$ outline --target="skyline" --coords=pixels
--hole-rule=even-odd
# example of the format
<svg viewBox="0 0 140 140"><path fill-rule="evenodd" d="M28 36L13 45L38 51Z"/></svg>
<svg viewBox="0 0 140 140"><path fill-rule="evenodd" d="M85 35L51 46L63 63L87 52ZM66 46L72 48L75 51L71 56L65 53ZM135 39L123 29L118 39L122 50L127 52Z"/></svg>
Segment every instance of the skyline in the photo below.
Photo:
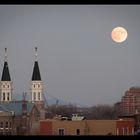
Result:
<svg viewBox="0 0 140 140"><path fill-rule="evenodd" d="M140 29L139 30L140 20L139 15L140 9L140 5L61 5L10 5L0 5L0 76L2 75L4 55L4 48L7 48L9 70L14 89L13 90L13 96L21 98L23 92L27 92L28 96L30 93L30 83L32 75L35 58L35 53L34 48L38 47L38 61L42 80L44 84L45 91L50 95L64 101L88 106L99 104L111 104L120 101L126 90L134 86L140 86L140 68L139 61L140 57L139 53L140 49L139 43ZM113 28L118 26L123 26L128 32L128 38L123 43L116 43L111 38L111 33Z"/></svg>

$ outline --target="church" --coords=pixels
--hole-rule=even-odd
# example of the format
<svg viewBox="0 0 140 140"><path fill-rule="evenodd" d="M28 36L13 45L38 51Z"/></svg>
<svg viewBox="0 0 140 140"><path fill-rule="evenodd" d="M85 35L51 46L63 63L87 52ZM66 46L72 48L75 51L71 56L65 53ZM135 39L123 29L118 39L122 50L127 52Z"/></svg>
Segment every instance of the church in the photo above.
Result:
<svg viewBox="0 0 140 140"><path fill-rule="evenodd" d="M13 87L13 83L11 78L9 69L8 65L8 61L7 48L5 48L4 64L3 69L2 75L0 83L0 135L37 135L39 132L39 121L43 119L45 119L45 106L43 92L43 81L42 83L39 67L37 56L37 47L35 47L35 59L32 76L31 79L31 83L30 88L31 86L30 97L31 97L30 101L26 100L26 93L23 93L23 99L21 100L13 100L12 95L13 97L13 91L12 93Z"/></svg>

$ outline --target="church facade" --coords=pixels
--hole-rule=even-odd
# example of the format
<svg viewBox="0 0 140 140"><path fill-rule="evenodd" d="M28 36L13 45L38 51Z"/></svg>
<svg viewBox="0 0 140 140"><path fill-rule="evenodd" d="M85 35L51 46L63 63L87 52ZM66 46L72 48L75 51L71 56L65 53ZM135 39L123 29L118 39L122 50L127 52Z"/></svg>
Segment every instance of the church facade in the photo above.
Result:
<svg viewBox="0 0 140 140"><path fill-rule="evenodd" d="M23 99L14 101L12 97L13 97L13 83L11 79L8 65L7 48L5 48L5 53L3 70L1 79L0 84L0 135L37 135L39 132L39 122L40 120L45 118L45 109L43 97L43 82L42 82L38 63L37 56L37 48L35 48L35 59L32 77L31 82L31 89L30 93L31 97L31 101L26 100L26 94L24 93Z"/></svg>

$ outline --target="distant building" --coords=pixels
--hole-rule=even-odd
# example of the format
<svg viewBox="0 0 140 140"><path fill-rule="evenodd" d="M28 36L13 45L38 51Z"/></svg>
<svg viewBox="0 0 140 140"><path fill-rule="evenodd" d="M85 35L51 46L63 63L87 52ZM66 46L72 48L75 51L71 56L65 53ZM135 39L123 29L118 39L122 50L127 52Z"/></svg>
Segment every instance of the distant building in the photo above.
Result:
<svg viewBox="0 0 140 140"><path fill-rule="evenodd" d="M134 135L134 121L133 119L131 120L85 120L77 121L59 120L41 120L40 123L40 135L96 135L94 136L99 135Z"/></svg>
<svg viewBox="0 0 140 140"><path fill-rule="evenodd" d="M121 119L119 120L117 120L116 123L116 135L134 135L135 123L134 119L130 119L129 121L129 119L127 120L123 119L125 120Z"/></svg>
<svg viewBox="0 0 140 140"><path fill-rule="evenodd" d="M132 125L135 127L133 128L134 134L135 135L140 135L140 114L133 114L135 115L123 116L118 116L119 120L123 121L124 120L129 121L133 121L133 124L131 124L132 127ZM118 124L118 128L119 126L121 128L122 127L122 129L123 130L119 130L120 132L118 133L122 134L124 131L124 134L126 130L123 128L123 126L120 125L122 125L121 122ZM131 123L132 122L129 122L125 124L125 126Z"/></svg>
<svg viewBox="0 0 140 140"><path fill-rule="evenodd" d="M136 114L140 113L140 87L132 87L127 91L126 91L124 96L123 96L121 101L122 115L127 115L127 116Z"/></svg>
<svg viewBox="0 0 140 140"><path fill-rule="evenodd" d="M5 48L5 53L4 64L1 81L0 82L0 135L35 135L39 134L39 120L45 118L45 109L43 97L43 84L41 78L39 67L37 59L37 48L35 48L35 60L32 77L31 82L31 101L26 101L26 97L22 98L24 99L20 101L13 101L12 99L12 95L13 83L11 80L8 64L7 55L7 48Z"/></svg>
<svg viewBox="0 0 140 140"><path fill-rule="evenodd" d="M35 104L23 101L12 101L9 103L0 103L0 134L3 135L30 135L34 133L33 130L34 123L40 122L39 121L39 112L36 107Z"/></svg>

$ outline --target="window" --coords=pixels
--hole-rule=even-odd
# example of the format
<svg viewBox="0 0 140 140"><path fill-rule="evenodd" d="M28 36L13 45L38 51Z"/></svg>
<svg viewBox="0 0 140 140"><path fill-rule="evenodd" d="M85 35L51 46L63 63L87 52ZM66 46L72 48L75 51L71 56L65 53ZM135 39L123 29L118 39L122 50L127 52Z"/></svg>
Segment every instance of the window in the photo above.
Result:
<svg viewBox="0 0 140 140"><path fill-rule="evenodd" d="M5 100L5 93L3 93L3 100Z"/></svg>
<svg viewBox="0 0 140 140"><path fill-rule="evenodd" d="M3 88L5 88L5 85L3 85Z"/></svg>
<svg viewBox="0 0 140 140"><path fill-rule="evenodd" d="M9 102L9 91L7 94L7 99Z"/></svg>
<svg viewBox="0 0 140 140"><path fill-rule="evenodd" d="M0 128L3 129L3 122L0 122Z"/></svg>
<svg viewBox="0 0 140 140"><path fill-rule="evenodd" d="M9 88L9 85L6 86Z"/></svg>
<svg viewBox="0 0 140 140"><path fill-rule="evenodd" d="M35 89L35 85L34 83L34 87Z"/></svg>
<svg viewBox="0 0 140 140"><path fill-rule="evenodd" d="M38 92L38 100L40 100L40 92Z"/></svg>
<svg viewBox="0 0 140 140"><path fill-rule="evenodd" d="M80 135L80 129L76 129L76 135Z"/></svg>
<svg viewBox="0 0 140 140"><path fill-rule="evenodd" d="M5 127L6 128L8 128L8 122L6 120Z"/></svg>
<svg viewBox="0 0 140 140"><path fill-rule="evenodd" d="M36 100L36 92L34 92L34 100Z"/></svg>
<svg viewBox="0 0 140 140"><path fill-rule="evenodd" d="M64 135L64 129L59 129L59 135Z"/></svg>
<svg viewBox="0 0 140 140"><path fill-rule="evenodd" d="M13 123L9 122L9 128L12 128L12 124Z"/></svg>
<svg viewBox="0 0 140 140"><path fill-rule="evenodd" d="M38 85L38 89L40 86L41 85Z"/></svg>

